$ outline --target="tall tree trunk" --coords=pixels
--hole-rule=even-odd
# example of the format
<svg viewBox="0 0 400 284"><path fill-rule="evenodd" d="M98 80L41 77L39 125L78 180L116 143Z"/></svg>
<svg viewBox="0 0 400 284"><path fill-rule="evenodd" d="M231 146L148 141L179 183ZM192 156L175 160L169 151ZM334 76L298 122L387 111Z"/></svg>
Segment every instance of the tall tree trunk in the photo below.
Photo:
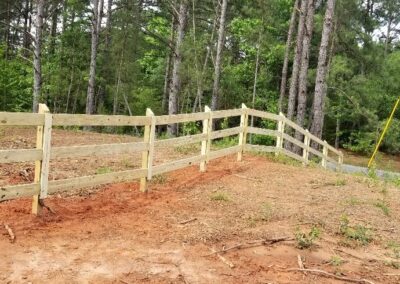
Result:
<svg viewBox="0 0 400 284"><path fill-rule="evenodd" d="M307 78L309 63L310 45L313 31L314 21L315 4L315 0L308 0L307 17L306 24L306 28L303 40L302 54L301 63L301 68L299 74L299 85L298 98L297 111L296 122L299 126L303 127L306 113L307 93ZM294 137L298 140L302 140L303 135L299 132L297 130ZM298 153L302 150L297 146L293 146L294 152Z"/></svg>
<svg viewBox="0 0 400 284"><path fill-rule="evenodd" d="M336 0L328 0L325 15L320 48L319 51L318 65L316 79L314 98L313 109L313 115L312 124L310 129L311 133L320 138L322 137L322 133L324 120L324 111L325 99L327 90L326 85L326 78L328 67L327 55L329 42L333 28L333 21L335 5ZM313 148L317 148L319 146L315 143L311 143Z"/></svg>
<svg viewBox="0 0 400 284"><path fill-rule="evenodd" d="M168 100L168 96L170 89L171 80L170 79L172 60L174 50L172 50L168 49L167 53L165 69L164 83L162 101L162 110L163 114L168 113L168 106L167 104ZM172 44L175 36L175 24L176 24L174 15L172 16L170 32L170 38L169 43Z"/></svg>
<svg viewBox="0 0 400 284"><path fill-rule="evenodd" d="M88 88L87 92L86 109L86 114L93 114L95 110L95 86L96 68L97 50L98 46L99 34L101 23L101 13L103 9L103 0L92 0L93 6L92 32L91 39L91 53L90 66Z"/></svg>
<svg viewBox="0 0 400 284"><path fill-rule="evenodd" d="M41 93L42 76L41 65L41 56L42 34L43 27L44 5L44 0L36 0L36 10L35 31L36 29L35 36L34 61L34 78L33 99L33 103L32 108L33 112L38 112L38 104L40 99Z"/></svg>
<svg viewBox="0 0 400 284"><path fill-rule="evenodd" d="M301 64L301 59L304 33L305 29L305 21L307 13L307 6L308 0L301 0L300 16L298 26L297 36L295 52L295 56L292 69L292 73L290 86L289 93L288 103L287 118L291 120L293 119L295 110L297 94L298 86L299 72Z"/></svg>
<svg viewBox="0 0 400 284"><path fill-rule="evenodd" d="M201 73L200 75L199 82L196 94L195 102L194 103L192 112L195 112L198 105L198 109L201 113L202 109L202 101L204 89L204 86L203 86L207 68L209 59L210 59L211 51L214 38L215 31L217 23L217 16L218 10L216 7L216 14L213 23L212 31L211 32L210 40L206 48L208 48L207 49Z"/></svg>
<svg viewBox="0 0 400 284"><path fill-rule="evenodd" d="M286 45L284 60L282 71L282 74L280 90L280 94L278 106L280 112L283 111L283 101L286 94L287 80L288 66L290 51L291 48L293 35L295 27L297 11L299 8L299 0L296 0L294 4L289 26L288 35Z"/></svg>
<svg viewBox="0 0 400 284"><path fill-rule="evenodd" d="M257 89L258 76L259 68L259 61L261 46L261 32L260 32L257 45L257 49L255 66L254 79L253 89L252 100L252 108L255 109L255 104ZM251 116L251 127L255 126L254 125L254 116ZM252 142L252 135L250 135L250 145Z"/></svg>
<svg viewBox="0 0 400 284"><path fill-rule="evenodd" d="M228 0L222 0L221 13L219 24L218 37L216 56L215 63L213 88L211 104L211 110L217 110L218 106L219 94L219 85L220 81L222 56L224 44L225 34L225 26L226 18L227 4ZM213 127L214 129L214 124Z"/></svg>
<svg viewBox="0 0 400 284"><path fill-rule="evenodd" d="M111 56L110 55L111 42L112 20L112 10L113 0L108 0L107 9L106 19L105 34L104 57L107 60L109 60ZM108 81L105 79L105 82L102 84L101 89L98 94L97 113L98 113L103 110L104 102L107 95L107 88L106 88ZM110 76L108 76L111 70L108 66L105 66L102 71L102 77L104 78L108 78Z"/></svg>
<svg viewBox="0 0 400 284"><path fill-rule="evenodd" d="M178 108L178 96L180 89L180 75L179 73L182 60L182 50L181 50L185 32L185 28L187 20L188 5L187 0L181 0L178 17L176 38L175 42L174 51L172 73L172 79L170 91L169 96L169 100L168 115L177 114ZM170 124L167 128L169 136L176 136L178 128L177 129L177 124Z"/></svg>

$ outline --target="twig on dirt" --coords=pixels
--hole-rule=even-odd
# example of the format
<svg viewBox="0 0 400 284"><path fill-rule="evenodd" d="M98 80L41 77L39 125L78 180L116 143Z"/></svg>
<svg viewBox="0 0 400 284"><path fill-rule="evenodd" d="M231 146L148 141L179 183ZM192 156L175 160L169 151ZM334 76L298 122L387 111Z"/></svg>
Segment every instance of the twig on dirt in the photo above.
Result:
<svg viewBox="0 0 400 284"><path fill-rule="evenodd" d="M360 260L364 260L364 259L348 252L344 251L340 249L335 248L332 250L343 253L347 255Z"/></svg>
<svg viewBox="0 0 400 284"><path fill-rule="evenodd" d="M400 273L398 274L388 273L386 274L382 274L385 276L391 276L400 277Z"/></svg>
<svg viewBox="0 0 400 284"><path fill-rule="evenodd" d="M315 269L306 269L296 268L292 268L290 269L285 270L288 271L292 271L307 272L311 273L316 274L327 277L332 278L339 280L355 283L359 283L374 284L372 281L364 279L357 279L340 276L330 273L327 272L323 270Z"/></svg>
<svg viewBox="0 0 400 284"><path fill-rule="evenodd" d="M50 213L55 214L55 211L50 207L45 204L43 199L39 199L39 203L42 207L47 209Z"/></svg>
<svg viewBox="0 0 400 284"><path fill-rule="evenodd" d="M120 282L124 284L128 284L130 283L121 279L119 279Z"/></svg>
<svg viewBox="0 0 400 284"><path fill-rule="evenodd" d="M5 224L4 222L4 226L7 231L10 238L11 243L13 243L15 240L15 235L12 230L8 225L9 224Z"/></svg>
<svg viewBox="0 0 400 284"><path fill-rule="evenodd" d="M212 255L215 254L217 255L220 260L231 268L234 268L235 266L234 264L224 257L218 253L218 251L213 250L215 249L210 248L211 252L212 250Z"/></svg>
<svg viewBox="0 0 400 284"><path fill-rule="evenodd" d="M287 237L283 237L281 238L272 239L268 239L260 240L255 242L251 242L247 244L238 244L228 248L225 248L221 250L212 252L212 253L203 256L205 257L213 255L219 253L225 253L228 251L236 249L244 249L261 246L267 245L271 245L279 242L295 240L292 238Z"/></svg>
<svg viewBox="0 0 400 284"><path fill-rule="evenodd" d="M252 178L244 176L237 174L232 174L235 176L240 178L249 180L253 181L260 182L260 179Z"/></svg>
<svg viewBox="0 0 400 284"><path fill-rule="evenodd" d="M305 267L301 256L298 254L297 256L297 260L299 268L301 269L305 269Z"/></svg>
<svg viewBox="0 0 400 284"><path fill-rule="evenodd" d="M180 222L179 224L183 225L197 220L197 218L191 218L191 219Z"/></svg>

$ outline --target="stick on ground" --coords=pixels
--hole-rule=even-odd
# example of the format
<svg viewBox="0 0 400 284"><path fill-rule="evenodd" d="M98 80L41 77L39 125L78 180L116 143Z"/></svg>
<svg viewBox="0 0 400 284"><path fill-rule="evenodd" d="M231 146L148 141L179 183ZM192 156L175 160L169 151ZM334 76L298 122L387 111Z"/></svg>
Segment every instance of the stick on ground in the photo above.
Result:
<svg viewBox="0 0 400 284"><path fill-rule="evenodd" d="M375 284L372 281L364 279L356 279L345 277L339 276L322 270L316 269L306 269L294 268L290 268L292 269L288 269L285 271L289 271L308 272L314 274L316 274L327 277L332 278L339 280L355 283L360 283L371 284Z"/></svg>
<svg viewBox="0 0 400 284"><path fill-rule="evenodd" d="M210 256L219 253L225 253L231 250L236 249L245 249L250 248L267 245L271 245L276 243L286 241L290 241L294 239L292 238L287 237L283 237L281 238L271 239L267 239L255 241L248 242L247 244L238 244L228 248L225 248L221 250L217 251L214 251L211 253L203 256Z"/></svg>
<svg viewBox="0 0 400 284"><path fill-rule="evenodd" d="M13 243L15 240L15 235L12 230L8 225L9 224L4 224L4 226L7 231L10 238L11 243Z"/></svg>

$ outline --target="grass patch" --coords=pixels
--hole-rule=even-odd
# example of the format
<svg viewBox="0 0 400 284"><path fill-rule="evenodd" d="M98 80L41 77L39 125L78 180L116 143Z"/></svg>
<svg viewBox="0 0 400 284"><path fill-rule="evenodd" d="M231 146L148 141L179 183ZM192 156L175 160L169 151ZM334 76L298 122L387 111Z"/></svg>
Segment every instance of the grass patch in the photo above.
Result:
<svg viewBox="0 0 400 284"><path fill-rule="evenodd" d="M313 226L310 231L311 232L306 233L298 230L295 234L296 243L296 247L300 249L306 249L311 247L312 246L313 246L315 240L318 239L321 233L319 228L315 226Z"/></svg>
<svg viewBox="0 0 400 284"><path fill-rule="evenodd" d="M167 181L167 175L163 174L158 174L160 175L156 175L152 177L152 183L157 184L165 184Z"/></svg>
<svg viewBox="0 0 400 284"><path fill-rule="evenodd" d="M272 205L270 203L264 202L266 203L262 203L260 210L260 219L263 221L270 221L272 219L273 215L273 210L274 212Z"/></svg>
<svg viewBox="0 0 400 284"><path fill-rule="evenodd" d="M112 169L109 167L101 167L97 169L96 170L96 174L104 174L112 172Z"/></svg>
<svg viewBox="0 0 400 284"><path fill-rule="evenodd" d="M400 259L400 243L393 241L389 241L386 247L387 249L391 249L393 254L392 257L397 258L395 259Z"/></svg>
<svg viewBox="0 0 400 284"><path fill-rule="evenodd" d="M392 261L393 260L389 261L385 261L385 265L395 269L400 269L400 262L396 261Z"/></svg>
<svg viewBox="0 0 400 284"><path fill-rule="evenodd" d="M361 200L354 196L349 197L351 198L346 199L344 203L346 203L344 204L350 206L354 206L361 205L363 202Z"/></svg>
<svg viewBox="0 0 400 284"><path fill-rule="evenodd" d="M350 226L350 222L347 216L344 214L341 218L340 223L340 234L344 236L348 240L354 241L358 244L365 245L369 244L373 239L372 235L369 229L362 225Z"/></svg>
<svg viewBox="0 0 400 284"><path fill-rule="evenodd" d="M338 178L335 182L335 186L341 187L339 186L345 186L347 183L346 179L342 178Z"/></svg>
<svg viewBox="0 0 400 284"><path fill-rule="evenodd" d="M334 266L338 267L336 266L341 266L344 262L344 260L340 257L341 256L335 255L331 257L329 263L330 265Z"/></svg>
<svg viewBox="0 0 400 284"><path fill-rule="evenodd" d="M188 144L190 145L186 145L175 147L174 151L175 150L178 153L184 155L196 153L199 151L199 147L193 144L193 145Z"/></svg>
<svg viewBox="0 0 400 284"><path fill-rule="evenodd" d="M230 197L229 194L228 194L224 192L215 192L210 195L210 199L213 201L221 201L226 202L230 201Z"/></svg>
<svg viewBox="0 0 400 284"><path fill-rule="evenodd" d="M381 209L384 214L384 215L389 216L390 214L390 209L386 201L382 200L378 200L378 201L374 203L374 206L380 209Z"/></svg>

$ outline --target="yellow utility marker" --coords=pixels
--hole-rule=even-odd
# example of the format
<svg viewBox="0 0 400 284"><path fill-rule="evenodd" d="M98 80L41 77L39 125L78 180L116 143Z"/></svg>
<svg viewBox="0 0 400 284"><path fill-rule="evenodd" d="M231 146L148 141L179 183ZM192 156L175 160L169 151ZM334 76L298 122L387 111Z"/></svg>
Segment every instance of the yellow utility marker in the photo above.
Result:
<svg viewBox="0 0 400 284"><path fill-rule="evenodd" d="M379 139L377 144L371 157L368 163L368 168L370 168L374 160L380 146L387 131L389 127L394 115L396 110L398 107L400 101L400 97L399 97L396 102L393 108L390 116Z"/></svg>

